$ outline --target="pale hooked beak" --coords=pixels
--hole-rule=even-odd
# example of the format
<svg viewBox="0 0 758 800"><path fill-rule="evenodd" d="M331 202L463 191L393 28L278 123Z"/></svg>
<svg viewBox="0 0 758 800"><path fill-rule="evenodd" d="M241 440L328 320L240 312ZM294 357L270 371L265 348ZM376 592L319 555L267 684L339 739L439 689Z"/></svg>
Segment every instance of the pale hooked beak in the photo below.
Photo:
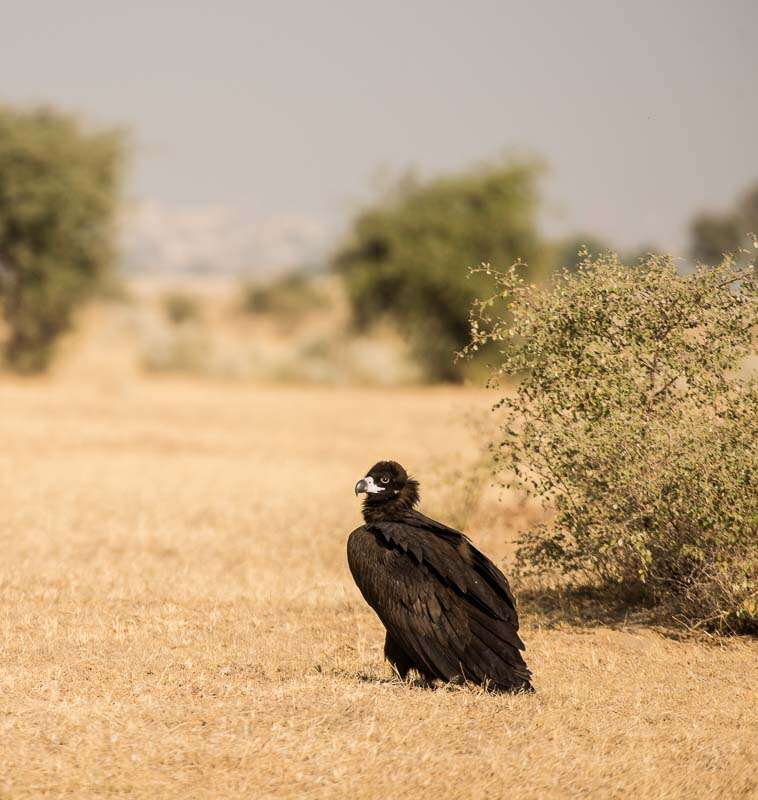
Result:
<svg viewBox="0 0 758 800"><path fill-rule="evenodd" d="M355 487L355 494L357 495L362 493L369 494L373 494L385 491L385 489L376 485L372 476L366 476L366 477L358 481Z"/></svg>

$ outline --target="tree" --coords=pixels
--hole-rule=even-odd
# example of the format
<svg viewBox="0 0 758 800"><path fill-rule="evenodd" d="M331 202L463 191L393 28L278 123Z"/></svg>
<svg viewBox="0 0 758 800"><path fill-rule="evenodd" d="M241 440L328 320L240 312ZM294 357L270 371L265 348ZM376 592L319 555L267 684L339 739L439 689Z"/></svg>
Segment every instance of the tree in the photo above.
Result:
<svg viewBox="0 0 758 800"><path fill-rule="evenodd" d="M733 254L745 245L745 238L748 233L758 235L758 184L741 194L733 208L724 213L702 212L693 219L690 228L692 258L698 263L713 265L720 263L725 254Z"/></svg>
<svg viewBox="0 0 758 800"><path fill-rule="evenodd" d="M5 325L2 353L6 364L17 371L32 372L42 370L48 365L56 339L69 327L75 307L89 294L111 262L114 252L114 222L124 149L123 135L117 131L88 131L73 116L48 109L28 111L0 108L0 298Z"/></svg>
<svg viewBox="0 0 758 800"><path fill-rule="evenodd" d="M740 224L735 215L731 214L722 215L708 212L704 212L697 215L691 223L691 256L696 263L711 265L720 262L725 253L734 253L739 247L742 234L740 230Z"/></svg>
<svg viewBox="0 0 758 800"><path fill-rule="evenodd" d="M516 558L521 573L561 573L577 580L589 580L625 598L663 604L692 623L722 630L758 631L758 379L740 368L755 351L754 329L758 323L758 278L750 265L738 265L732 258L683 276L668 257L651 256L631 269L609 253L557 274L549 285L538 287L526 283L515 268L506 272L484 271L495 283L495 295L473 307L471 350L493 340L500 346L500 357L492 380L519 379L518 386L501 399L502 431L493 445L502 479L541 499L552 512L551 522L522 533Z"/></svg>
<svg viewBox="0 0 758 800"><path fill-rule="evenodd" d="M554 262L556 268L576 269L582 262L585 254L596 257L602 253L611 250L611 246L597 237L590 234L574 234L569 237L558 242L554 247L555 255Z"/></svg>
<svg viewBox="0 0 758 800"><path fill-rule="evenodd" d="M519 259L530 260L532 276L541 273L545 255L536 220L538 204L537 181L540 170L536 164L514 162L427 181L406 178L379 202L356 217L348 240L334 258L335 268L344 278L356 326L365 327L384 317L389 317L410 340L418 359L432 380L461 380L461 368L454 364L454 353L466 343L468 332L467 309L482 287L481 280L468 278L468 267L487 261L507 266Z"/></svg>

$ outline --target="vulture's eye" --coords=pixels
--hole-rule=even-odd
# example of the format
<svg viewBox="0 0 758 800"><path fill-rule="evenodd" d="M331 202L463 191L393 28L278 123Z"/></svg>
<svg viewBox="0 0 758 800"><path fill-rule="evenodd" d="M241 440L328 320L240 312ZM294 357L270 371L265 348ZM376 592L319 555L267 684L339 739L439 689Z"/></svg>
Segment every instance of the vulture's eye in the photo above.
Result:
<svg viewBox="0 0 758 800"><path fill-rule="evenodd" d="M380 479L381 483L387 484L388 482L389 484L389 476L385 475L383 475Z"/></svg>

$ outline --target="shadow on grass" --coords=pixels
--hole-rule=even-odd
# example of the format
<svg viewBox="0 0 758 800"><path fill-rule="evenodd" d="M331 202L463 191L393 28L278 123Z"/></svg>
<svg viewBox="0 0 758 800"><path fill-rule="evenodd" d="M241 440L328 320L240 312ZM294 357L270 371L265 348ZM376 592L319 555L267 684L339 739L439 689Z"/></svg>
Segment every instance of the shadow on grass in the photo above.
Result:
<svg viewBox="0 0 758 800"><path fill-rule="evenodd" d="M569 627L585 629L603 627L619 630L642 627L647 627L668 638L685 639L695 636L711 637L708 633L690 628L682 620L677 620L670 610L659 605L653 606L592 586L550 586L521 586L517 593L519 613L522 619L533 625L537 624L548 628Z"/></svg>
<svg viewBox="0 0 758 800"><path fill-rule="evenodd" d="M460 679L454 679L449 682L438 680L430 682L413 673L405 679L401 679L397 674L390 677L358 672L352 675L360 683L365 683L377 685L387 685L399 688L412 689L434 692L462 692L505 697L528 696L534 694L534 689L523 690L519 689L511 690L496 689L489 685L483 685L470 682Z"/></svg>
<svg viewBox="0 0 758 800"><path fill-rule="evenodd" d="M425 681L418 677L414 679L410 678L404 680L396 675L384 676L367 673L357 673L353 675L359 683L365 683L385 685L392 685L398 687L426 689L433 688Z"/></svg>

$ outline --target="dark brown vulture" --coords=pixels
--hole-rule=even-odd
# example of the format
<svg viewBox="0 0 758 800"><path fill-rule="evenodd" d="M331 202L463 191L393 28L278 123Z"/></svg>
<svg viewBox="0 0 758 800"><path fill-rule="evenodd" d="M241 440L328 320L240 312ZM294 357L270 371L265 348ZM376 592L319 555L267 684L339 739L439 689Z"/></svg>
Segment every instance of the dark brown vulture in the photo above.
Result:
<svg viewBox="0 0 758 800"><path fill-rule="evenodd" d="M428 681L469 681L497 691L532 691L529 671L520 652L525 648L517 632L519 625L514 600L504 574L461 533L425 516L414 508L419 499L418 483L396 462L380 461L355 485L355 494L366 493L363 509L365 524L351 533L347 546L348 563L357 586L386 628L384 655L403 679L412 668Z"/></svg>

